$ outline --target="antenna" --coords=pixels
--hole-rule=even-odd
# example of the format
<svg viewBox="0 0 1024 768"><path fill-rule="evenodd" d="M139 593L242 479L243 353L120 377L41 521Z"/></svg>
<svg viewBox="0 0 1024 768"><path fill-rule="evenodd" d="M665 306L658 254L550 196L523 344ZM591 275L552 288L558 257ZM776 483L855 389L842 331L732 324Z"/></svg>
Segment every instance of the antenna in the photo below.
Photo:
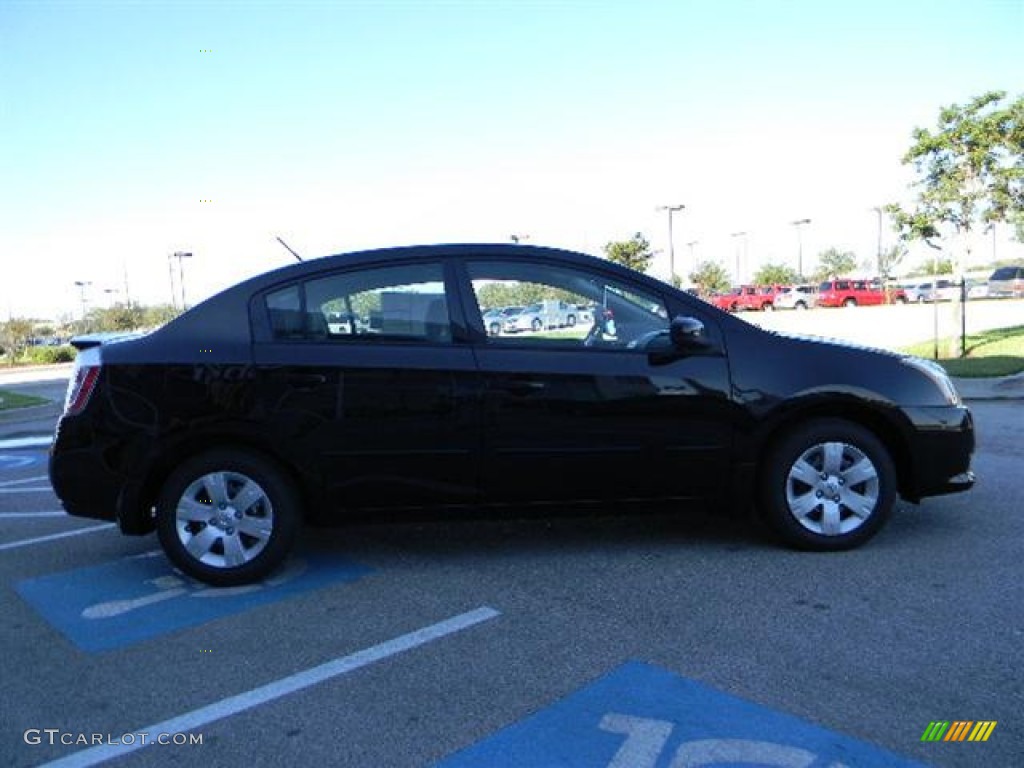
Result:
<svg viewBox="0 0 1024 768"><path fill-rule="evenodd" d="M290 247L285 242L281 237L276 237L276 240L286 249L294 256L297 261L302 262L303 260L301 256Z"/></svg>

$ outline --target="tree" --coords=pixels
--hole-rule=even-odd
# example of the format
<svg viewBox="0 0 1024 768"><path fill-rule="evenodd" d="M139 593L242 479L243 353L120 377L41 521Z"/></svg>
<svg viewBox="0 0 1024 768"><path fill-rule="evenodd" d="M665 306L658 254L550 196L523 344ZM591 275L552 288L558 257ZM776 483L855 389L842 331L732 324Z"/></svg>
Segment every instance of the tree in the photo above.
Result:
<svg viewBox="0 0 1024 768"><path fill-rule="evenodd" d="M834 247L821 252L818 257L818 266L813 274L815 280L822 280L847 274L856 270L858 262L855 254L849 251L840 251Z"/></svg>
<svg viewBox="0 0 1024 768"><path fill-rule="evenodd" d="M921 240L934 249L942 249L935 241L951 233L957 241L952 249L955 275L962 276L970 259L971 234L1001 222L1014 221L1024 210L1024 96L1004 106L1005 91L991 91L975 98L965 106L955 105L941 108L935 133L919 127L912 132L913 143L903 158L903 164L913 164L919 178L911 185L916 191L916 202L909 211L895 204L886 207L902 240ZM954 343L962 356L965 351L957 322ZM958 297L954 302L954 312L961 312Z"/></svg>
<svg viewBox="0 0 1024 768"><path fill-rule="evenodd" d="M907 247L902 242L880 252L878 259L878 267L880 271L880 277L886 279L890 277L906 256L908 252Z"/></svg>
<svg viewBox="0 0 1024 768"><path fill-rule="evenodd" d="M800 277L795 269L787 265L781 264L765 264L756 272L753 278L754 283L758 285L773 285L777 284L788 285L794 284L800 282Z"/></svg>
<svg viewBox="0 0 1024 768"><path fill-rule="evenodd" d="M607 259L642 273L647 270L653 257L649 241L638 231L631 239L624 241L613 241L606 244L603 249Z"/></svg>
<svg viewBox="0 0 1024 768"><path fill-rule="evenodd" d="M158 305L148 306L142 308L142 315L141 326L147 328L153 328L162 326L176 317L181 314L181 310L170 304L162 304Z"/></svg>
<svg viewBox="0 0 1024 768"><path fill-rule="evenodd" d="M24 351L33 333L34 325L32 321L24 318L13 318L0 324L0 343L5 351L9 364L13 365Z"/></svg>
<svg viewBox="0 0 1024 768"><path fill-rule="evenodd" d="M1024 212L1017 212L1010 217L1010 222L1014 229L1014 239L1018 242L1024 243Z"/></svg>
<svg viewBox="0 0 1024 768"><path fill-rule="evenodd" d="M716 262L705 261L699 263L694 272L689 275L689 279L697 288L701 295L707 295L712 293L727 290L730 286L730 276L726 269L720 264Z"/></svg>

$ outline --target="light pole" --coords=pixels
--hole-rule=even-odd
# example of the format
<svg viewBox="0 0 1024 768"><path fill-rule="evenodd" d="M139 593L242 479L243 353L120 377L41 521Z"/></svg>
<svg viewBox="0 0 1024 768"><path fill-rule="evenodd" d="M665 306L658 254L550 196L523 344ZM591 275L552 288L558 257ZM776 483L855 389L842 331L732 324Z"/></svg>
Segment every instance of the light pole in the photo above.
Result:
<svg viewBox="0 0 1024 768"><path fill-rule="evenodd" d="M74 281L74 285L78 287L80 292L80 299L82 310L82 316L83 328L85 322L87 311L87 305L86 290L92 283L89 281Z"/></svg>
<svg viewBox="0 0 1024 768"><path fill-rule="evenodd" d="M884 279L889 275L882 275L882 233L883 215L884 209L880 206L876 206L871 209L877 214L877 235L876 258L876 266L879 277Z"/></svg>
<svg viewBox="0 0 1024 768"><path fill-rule="evenodd" d="M173 254L168 254L169 283L172 302L172 308L177 309L177 298L175 289L175 285L173 267Z"/></svg>
<svg viewBox="0 0 1024 768"><path fill-rule="evenodd" d="M668 233L669 245L670 267L670 282L674 287L676 284L676 278L674 248L673 223L673 214L684 209L686 205L680 204L668 205L658 206L657 210L662 211L667 211L668 215Z"/></svg>
<svg viewBox="0 0 1024 768"><path fill-rule="evenodd" d="M740 268L740 246L737 242L736 257L736 270L735 268L737 286L741 283ZM731 234L731 237L736 238L743 237L743 249L746 250L746 238L748 233L745 231L739 231Z"/></svg>
<svg viewBox="0 0 1024 768"><path fill-rule="evenodd" d="M791 222L791 225L795 227L797 231L798 241L798 273L801 280L803 280L802 255L802 227L810 223L811 221L808 217Z"/></svg>
<svg viewBox="0 0 1024 768"><path fill-rule="evenodd" d="M696 262L694 248L699 243L698 239L693 241L690 241L686 244L689 250L689 257L692 269L695 273L697 270L697 264Z"/></svg>
<svg viewBox="0 0 1024 768"><path fill-rule="evenodd" d="M194 255L190 252L177 251L173 253L173 257L178 259L179 267L179 280L181 292L182 310L183 311L187 310L187 305L185 289L185 285L183 267L183 260L186 258L190 258Z"/></svg>

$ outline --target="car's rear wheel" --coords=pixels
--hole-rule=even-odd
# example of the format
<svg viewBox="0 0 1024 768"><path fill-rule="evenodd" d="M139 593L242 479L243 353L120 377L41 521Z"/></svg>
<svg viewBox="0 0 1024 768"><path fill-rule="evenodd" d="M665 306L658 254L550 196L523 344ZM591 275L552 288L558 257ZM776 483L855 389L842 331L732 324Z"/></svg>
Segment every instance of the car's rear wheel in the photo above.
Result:
<svg viewBox="0 0 1024 768"><path fill-rule="evenodd" d="M161 545L172 562L188 575L215 586L233 586L260 580L280 565L290 551L299 527L300 511L296 494L279 468L266 458L244 451L223 449L210 451L189 459L169 476L157 502L157 530Z"/></svg>
<svg viewBox="0 0 1024 768"><path fill-rule="evenodd" d="M847 298L843 303L843 307L853 307L857 306L857 301L853 298Z"/></svg>
<svg viewBox="0 0 1024 768"><path fill-rule="evenodd" d="M774 311L774 307L773 303L769 302L762 305L762 310L766 312L769 312Z"/></svg>
<svg viewBox="0 0 1024 768"><path fill-rule="evenodd" d="M800 310L805 310L808 308L807 307L806 303L802 301L798 301L795 305L795 309Z"/></svg>
<svg viewBox="0 0 1024 768"><path fill-rule="evenodd" d="M542 323L540 319L535 318L532 322L531 327L534 332L539 332L542 328Z"/></svg>
<svg viewBox="0 0 1024 768"><path fill-rule="evenodd" d="M760 498L764 517L785 543L801 549L828 551L848 549L857 546L872 537L884 524L890 514L896 498L896 471L889 451L873 433L854 423L838 419L820 419L798 427L776 444L769 454L761 474Z"/></svg>
<svg viewBox="0 0 1024 768"><path fill-rule="evenodd" d="M496 336L500 335L501 328L499 323L495 322L490 324L489 329L489 335Z"/></svg>

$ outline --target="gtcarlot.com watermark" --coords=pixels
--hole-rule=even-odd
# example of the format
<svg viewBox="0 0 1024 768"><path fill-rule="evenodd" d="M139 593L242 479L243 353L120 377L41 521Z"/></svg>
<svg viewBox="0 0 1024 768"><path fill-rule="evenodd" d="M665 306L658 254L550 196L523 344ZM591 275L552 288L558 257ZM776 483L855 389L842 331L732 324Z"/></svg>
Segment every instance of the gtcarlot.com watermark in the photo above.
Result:
<svg viewBox="0 0 1024 768"><path fill-rule="evenodd" d="M23 735L24 743L32 745L96 746L116 746L169 745L178 746L203 745L203 734L189 733L167 733L131 732L119 734L105 733L90 733L66 731L55 728L45 728L41 729L26 729Z"/></svg>

